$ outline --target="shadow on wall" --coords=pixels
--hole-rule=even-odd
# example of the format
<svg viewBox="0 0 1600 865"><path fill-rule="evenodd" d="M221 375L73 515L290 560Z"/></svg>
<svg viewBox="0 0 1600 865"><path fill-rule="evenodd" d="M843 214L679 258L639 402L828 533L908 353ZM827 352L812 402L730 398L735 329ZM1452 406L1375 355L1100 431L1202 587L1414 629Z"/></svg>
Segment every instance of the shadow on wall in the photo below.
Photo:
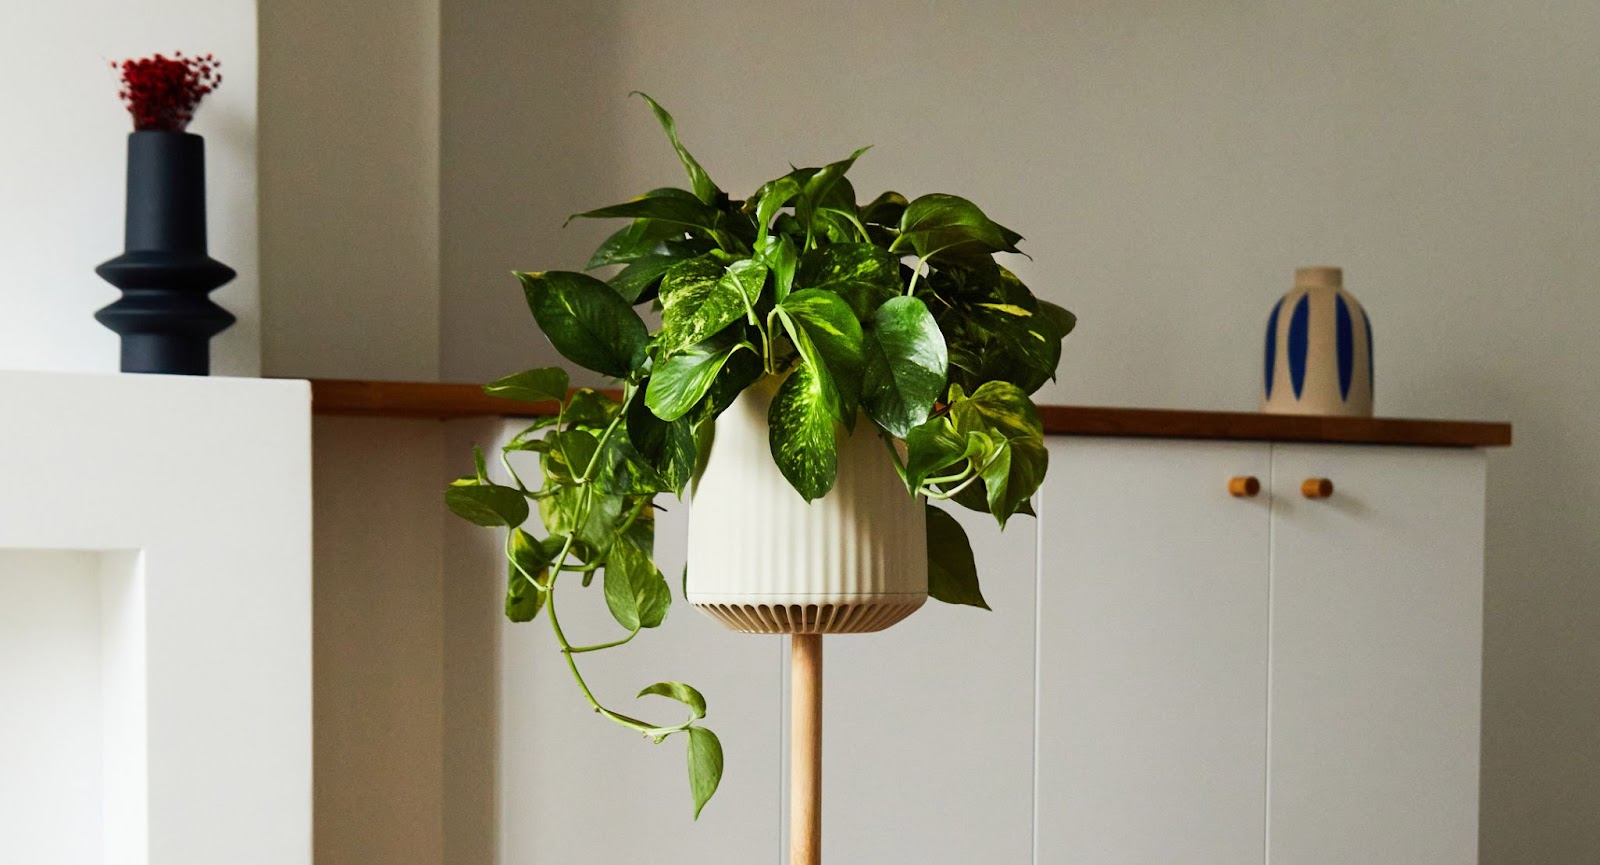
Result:
<svg viewBox="0 0 1600 865"><path fill-rule="evenodd" d="M1473 381L1483 405L1500 405L1500 414L1515 421L1515 444L1494 452L1489 462L1484 620L1480 856L1484 863L1573 862L1573 851L1600 849L1600 828L1582 796L1551 796L1549 790L1581 790L1591 786L1600 748L1593 724L1600 706L1595 674L1598 658L1589 619L1600 606L1600 539L1596 538L1594 515L1600 512L1600 456L1572 444L1582 440L1591 407L1577 406L1549 390L1529 388L1507 375L1501 381ZM1584 537L1590 542L1574 546L1569 539Z"/></svg>
<svg viewBox="0 0 1600 865"><path fill-rule="evenodd" d="M641 83L630 80L616 33L625 26L619 4L569 0L549 3L444 4L441 37L441 377L447 381L476 379L472 356L485 344L526 346L527 367L556 360L535 329L510 270L581 269L599 238L577 225L563 231L562 224L571 213L626 199L639 191L620 189L620 166L604 163L603 157L619 157L620 112L610 109ZM519 165L527 169L509 174L504 167ZM538 34L536 45L526 41L529 34Z"/></svg>
<svg viewBox="0 0 1600 865"><path fill-rule="evenodd" d="M534 326L510 270L580 269L596 242L592 232L561 228L570 213L622 200L638 192L620 190L618 166L605 164L600 156L619 156L617 111L595 109L624 99L639 82L629 82L616 34L624 24L619 4L572 0L542 3L444 3L441 10L440 163L441 378L467 381L471 358L453 356L452 347L470 348L484 344L525 345L526 367L557 360ZM472 526L447 527L446 551L482 550L482 561L444 563L446 590L444 806L444 861L454 863L500 862L500 816L508 810L499 799L499 656L495 640L463 641L463 634L496 635L502 586L452 580L469 574L499 575L498 550ZM469 454L468 439L459 438L452 453ZM508 175L507 165L525 165L528 169Z"/></svg>

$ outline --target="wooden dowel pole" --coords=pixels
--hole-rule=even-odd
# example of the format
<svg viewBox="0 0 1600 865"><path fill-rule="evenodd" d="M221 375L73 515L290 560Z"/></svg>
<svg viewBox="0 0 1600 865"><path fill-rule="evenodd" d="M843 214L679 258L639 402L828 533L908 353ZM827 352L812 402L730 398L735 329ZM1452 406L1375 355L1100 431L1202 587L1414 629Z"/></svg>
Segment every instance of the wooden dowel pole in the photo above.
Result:
<svg viewBox="0 0 1600 865"><path fill-rule="evenodd" d="M792 634L791 639L791 764L790 865L821 865L822 703L822 639L820 634Z"/></svg>

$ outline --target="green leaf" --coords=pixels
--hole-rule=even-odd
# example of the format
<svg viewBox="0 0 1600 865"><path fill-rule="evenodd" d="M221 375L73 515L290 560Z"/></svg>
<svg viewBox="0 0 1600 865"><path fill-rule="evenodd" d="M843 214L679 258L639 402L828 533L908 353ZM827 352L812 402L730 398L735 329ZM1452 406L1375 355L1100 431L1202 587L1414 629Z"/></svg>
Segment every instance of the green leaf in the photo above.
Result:
<svg viewBox="0 0 1600 865"><path fill-rule="evenodd" d="M730 357L716 377L704 398L686 417L698 430L708 421L715 418L731 405L748 387L760 379L765 373L764 364L758 353L752 352L736 352Z"/></svg>
<svg viewBox="0 0 1600 865"><path fill-rule="evenodd" d="M1041 483L1048 466L1048 452L1041 440L1026 438L1014 438L1002 445L998 458L989 463L982 473L989 509L1003 529L1009 517L1022 509Z"/></svg>
<svg viewBox="0 0 1600 865"><path fill-rule="evenodd" d="M844 236L849 236L852 232L856 208L854 189L844 177L856 160L871 147L864 147L858 149L845 159L828 164L805 178L801 198L795 210L802 224L810 226L814 234L823 234L825 226L840 229ZM823 225L818 224L818 216L827 221Z"/></svg>
<svg viewBox="0 0 1600 865"><path fill-rule="evenodd" d="M641 401L635 399L625 419L625 430L629 442L646 464L656 471L668 489L680 494L693 473L697 456L691 420L684 418L671 422L663 421Z"/></svg>
<svg viewBox="0 0 1600 865"><path fill-rule="evenodd" d="M532 586L522 574L513 566L508 566L508 585L504 603L504 612L508 620L515 623L532 621L545 604L545 593Z"/></svg>
<svg viewBox="0 0 1600 865"><path fill-rule="evenodd" d="M504 605L507 618L513 622L526 622L534 619L545 602L545 593L529 579L530 574L535 581L545 579L554 557L553 551L549 550L535 538L520 528L512 529L507 592Z"/></svg>
<svg viewBox="0 0 1600 865"><path fill-rule="evenodd" d="M529 514L527 499L515 488L478 482L476 478L464 478L453 483L446 489L445 500L448 508L458 516L478 525L487 527L506 526L518 526L525 522Z"/></svg>
<svg viewBox="0 0 1600 865"><path fill-rule="evenodd" d="M689 707L694 721L706 717L707 708L705 699L698 690L684 683L676 682L658 682L643 689L637 696L641 698L648 695L658 695L679 701Z"/></svg>
<svg viewBox="0 0 1600 865"><path fill-rule="evenodd" d="M981 474L989 510L1003 527L1008 517L1025 507L1028 499L1037 489L1046 471L1049 456L1042 439L1042 426L1033 403L1021 389L1009 382L991 381L983 384L969 398L956 384L951 387L950 417L958 434L989 433L998 439L996 449L983 456L984 467Z"/></svg>
<svg viewBox="0 0 1600 865"><path fill-rule="evenodd" d="M510 535L510 563L536 579L540 578L553 562L556 551L549 548L522 528L514 528Z"/></svg>
<svg viewBox="0 0 1600 865"><path fill-rule="evenodd" d="M596 490L591 493L591 502L587 517L580 527L576 522L584 491L581 486L547 485L550 494L538 500L540 517L550 535L571 535L597 555L603 555L612 545L623 505L623 496Z"/></svg>
<svg viewBox="0 0 1600 865"><path fill-rule="evenodd" d="M890 252L902 252L910 248L925 259L941 253L980 254L999 252L1021 252L1015 245L1021 236L992 221L972 202L954 195L936 193L922 196L910 202L901 217L900 235L890 247Z"/></svg>
<svg viewBox="0 0 1600 865"><path fill-rule="evenodd" d="M907 198L897 192L887 191L881 194L861 210L861 217L864 222L872 224L897 227L908 204Z"/></svg>
<svg viewBox="0 0 1600 865"><path fill-rule="evenodd" d="M718 788L722 774L724 762L722 747L718 738L711 730L701 727L691 727L686 731L688 735L688 769L690 788L694 803L694 818L697 820L703 808Z"/></svg>
<svg viewBox="0 0 1600 865"><path fill-rule="evenodd" d="M974 556L967 534L959 522L948 513L931 505L926 505L927 537L926 543L929 566L929 596L944 603L975 606L986 610L990 609L981 592Z"/></svg>
<svg viewBox="0 0 1600 865"><path fill-rule="evenodd" d="M804 363L793 370L779 388L769 408L769 443L776 465L800 495L809 502L822 497L832 488L837 474L837 447L834 427L836 411L826 393L828 389L812 366Z"/></svg>
<svg viewBox="0 0 1600 865"><path fill-rule="evenodd" d="M606 560L603 591L608 608L619 625L631 631L660 626L671 603L671 594L664 577L647 555L630 544L614 544Z"/></svg>
<svg viewBox="0 0 1600 865"><path fill-rule="evenodd" d="M1071 311L1045 300L1038 300L1038 315L1049 326L1045 334L1058 340L1068 335L1076 328L1077 318Z"/></svg>
<svg viewBox="0 0 1600 865"><path fill-rule="evenodd" d="M770 226L773 218L781 208L801 192L801 185L794 176L785 176L764 184L757 194L757 239L755 247L758 252L767 249Z"/></svg>
<svg viewBox="0 0 1600 865"><path fill-rule="evenodd" d="M836 390L837 419L848 428L853 428L860 397L865 364L862 329L848 305L835 293L818 289L803 289L789 295L778 308L786 329L806 362L821 371L819 378L822 386Z"/></svg>
<svg viewBox="0 0 1600 865"><path fill-rule="evenodd" d="M682 238L685 232L681 226L672 223L650 219L637 219L607 238L596 250L586 265L584 270L590 270L609 265L634 262L655 253L661 248L664 241Z"/></svg>
<svg viewBox="0 0 1600 865"><path fill-rule="evenodd" d="M474 446L473 451L475 470L475 479L478 484L490 484L487 474L486 460L480 447Z"/></svg>
<svg viewBox="0 0 1600 865"><path fill-rule="evenodd" d="M1033 403L1021 389L1007 382L993 381L984 383L969 397L952 388L950 415L958 432L991 429L997 430L1008 438L1042 438L1042 424Z"/></svg>
<svg viewBox="0 0 1600 865"><path fill-rule="evenodd" d="M908 488L914 490L922 485L931 476L940 470L974 458L981 464L983 457L994 448L993 440L985 432L975 431L962 435L957 433L946 417L934 417L908 431L906 436L907 450L905 475Z"/></svg>
<svg viewBox="0 0 1600 865"><path fill-rule="evenodd" d="M913 427L925 421L945 387L948 361L944 337L932 315L922 301L913 297L898 296L889 300L879 307L873 317L873 329L867 341L867 358L863 387L863 403L868 413L879 426L899 438L905 438Z"/></svg>
<svg viewBox="0 0 1600 865"><path fill-rule="evenodd" d="M566 400L569 381L568 373L560 367L546 367L528 370L498 379L484 386L483 390L488 395L506 399L532 402L551 401L562 402Z"/></svg>
<svg viewBox="0 0 1600 865"><path fill-rule="evenodd" d="M747 343L741 342L719 348L709 343L703 343L676 354L656 366L648 381L645 403L654 414L664 421L674 421L686 414L706 393L730 356L736 351L751 348Z"/></svg>
<svg viewBox="0 0 1600 865"><path fill-rule="evenodd" d="M622 203L571 215L568 220L583 218L627 218L637 220L650 220L681 231L690 230L710 231L717 228L721 213L714 207L681 190L667 188L655 190Z"/></svg>
<svg viewBox="0 0 1600 865"><path fill-rule="evenodd" d="M697 161L680 142L673 117L649 95L639 91L634 92L647 101L681 161L697 198L706 204L715 204L721 192Z"/></svg>
<svg viewBox="0 0 1600 865"><path fill-rule="evenodd" d="M646 496L661 492L676 491L678 487L658 470L626 440L625 434L620 431L609 438L601 455L601 464L594 483L604 492L624 496Z"/></svg>
<svg viewBox="0 0 1600 865"><path fill-rule="evenodd" d="M522 283L528 304L539 326L559 352L569 360L591 370L619 378L625 377L645 361L648 332L644 322L628 303L605 283L581 273L552 271L539 273L516 273Z"/></svg>
<svg viewBox="0 0 1600 865"><path fill-rule="evenodd" d="M882 248L866 243L836 243L806 253L802 258L795 282L804 287L830 291L839 295L847 302L859 322L869 322L879 306L902 293L905 284L901 281L899 259Z"/></svg>
<svg viewBox="0 0 1600 865"><path fill-rule="evenodd" d="M573 391L562 416L567 427L586 427L598 431L604 429L619 409L617 403L607 394L588 388L580 388Z"/></svg>
<svg viewBox="0 0 1600 865"><path fill-rule="evenodd" d="M788 296L794 284L799 261L798 251L790 237L783 235L774 243L770 243L762 254L765 262L774 276L774 301L780 303Z"/></svg>
<svg viewBox="0 0 1600 865"><path fill-rule="evenodd" d="M545 438L550 445L544 454L542 465L545 475L549 478L565 482L574 482L586 471L598 448L598 441L594 435L584 430L569 429L561 431L554 431Z"/></svg>
<svg viewBox="0 0 1600 865"><path fill-rule="evenodd" d="M620 541L632 546L647 556L653 556L655 532L655 510L650 502L646 501L633 523L619 537ZM631 506L637 506L639 500L635 500Z"/></svg>
<svg viewBox="0 0 1600 865"><path fill-rule="evenodd" d="M523 429L502 448L505 452L518 451L530 451L543 452L546 448L546 443L541 439L532 438L536 433L557 423L559 419L555 413L547 416L537 418L528 426Z"/></svg>
<svg viewBox="0 0 1600 865"><path fill-rule="evenodd" d="M719 285L719 290L736 292L744 305L749 323L753 325L757 324L754 308L759 301L765 284L768 268L763 262L752 259L742 259L728 265Z"/></svg>
<svg viewBox="0 0 1600 865"><path fill-rule="evenodd" d="M732 280L725 282L726 268L711 254L677 263L667 272L661 282L662 326L656 338L660 356L667 357L711 337L729 325L746 317L745 299Z"/></svg>
<svg viewBox="0 0 1600 865"><path fill-rule="evenodd" d="M609 279L608 284L625 300L631 303L636 303L650 299L651 289L658 286L661 279L672 266L685 259L679 256L667 254L653 254L639 259L629 264Z"/></svg>

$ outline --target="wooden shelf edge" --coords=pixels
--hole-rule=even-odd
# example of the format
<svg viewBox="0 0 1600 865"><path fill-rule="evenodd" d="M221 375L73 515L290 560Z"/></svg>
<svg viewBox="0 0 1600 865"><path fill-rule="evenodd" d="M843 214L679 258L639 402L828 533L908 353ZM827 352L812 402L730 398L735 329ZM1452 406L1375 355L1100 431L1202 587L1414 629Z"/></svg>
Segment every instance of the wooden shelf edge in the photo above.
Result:
<svg viewBox="0 0 1600 865"><path fill-rule="evenodd" d="M1068 406L1040 406L1040 416L1047 434L1060 435L1398 445L1475 448L1508 446L1513 442L1510 423L1419 419L1296 416L1253 413ZM483 417L534 417L554 413L554 403L522 403L486 396L479 386L467 384L311 379L313 410L316 415L426 419L453 419Z"/></svg>

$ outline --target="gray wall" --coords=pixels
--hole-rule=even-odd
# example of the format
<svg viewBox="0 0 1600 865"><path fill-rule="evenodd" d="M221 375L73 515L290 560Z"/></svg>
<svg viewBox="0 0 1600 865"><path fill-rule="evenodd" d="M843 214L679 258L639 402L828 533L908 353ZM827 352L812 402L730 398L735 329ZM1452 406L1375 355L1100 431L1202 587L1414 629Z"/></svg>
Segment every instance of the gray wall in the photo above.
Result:
<svg viewBox="0 0 1600 865"><path fill-rule="evenodd" d="M820 3L442 2L439 25L438 307L419 294L416 323L438 309L437 371L444 380L481 380L551 360L506 270L576 268L606 228L562 221L567 214L681 180L675 161L632 89L648 91L677 113L685 140L726 189L744 194L791 162L814 165L875 144L854 173L858 188L963 193L1029 238L1017 269L1036 290L1081 315L1059 382L1041 393L1041 402L1253 409L1264 315L1298 264L1341 264L1376 327L1379 413L1513 420L1518 444L1490 460L1483 795L1483 862L1594 863L1600 850L1600 486L1600 350L1592 336L1600 314L1600 7L1589 0L1546 2L1230 2ZM296 350L317 353L344 339L385 339L399 299L329 281L315 283L358 326L341 334L309 334ZM269 371L278 334L303 333L294 310L265 302ZM265 295L298 290L274 281L271 257L296 254L266 242L283 212L264 212ZM293 109L262 100L263 140ZM263 92L276 38L263 26ZM401 232L388 242L397 256L416 252ZM379 220L381 212L350 208L345 219ZM317 374L369 375L331 363ZM395 183L431 182L400 172Z"/></svg>
<svg viewBox="0 0 1600 865"><path fill-rule="evenodd" d="M262 366L267 375L392 380L434 380L439 374L439 0L266 0L260 3L261 65L260 183L262 281L273 288L263 296Z"/></svg>

